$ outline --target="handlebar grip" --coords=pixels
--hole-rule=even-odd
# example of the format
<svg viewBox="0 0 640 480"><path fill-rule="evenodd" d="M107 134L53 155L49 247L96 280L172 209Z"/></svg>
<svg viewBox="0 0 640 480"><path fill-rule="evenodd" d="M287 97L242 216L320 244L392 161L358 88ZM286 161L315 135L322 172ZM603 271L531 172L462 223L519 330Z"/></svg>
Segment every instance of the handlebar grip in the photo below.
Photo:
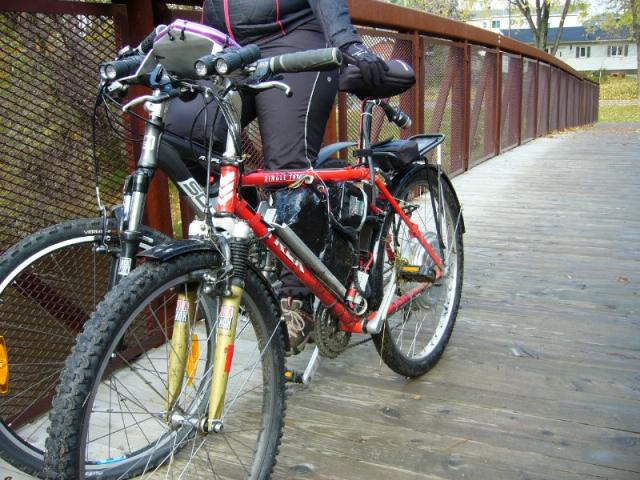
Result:
<svg viewBox="0 0 640 480"><path fill-rule="evenodd" d="M153 47L154 41L157 35L167 27L162 24L155 27L142 41L137 48L142 54L146 55Z"/></svg>
<svg viewBox="0 0 640 480"><path fill-rule="evenodd" d="M151 33L146 36L138 46L138 50L142 53L146 55L153 47L154 42L156 35L156 30L154 29Z"/></svg>
<svg viewBox="0 0 640 480"><path fill-rule="evenodd" d="M272 73L276 74L281 73L293 73L309 71L318 71L333 70L339 67L342 63L342 55L339 49L335 48L327 48L281 55L269 59L269 67Z"/></svg>
<svg viewBox="0 0 640 480"><path fill-rule="evenodd" d="M132 75L137 71L145 59L145 55L135 55L133 56L127 57L120 60L105 62L100 65L100 72L104 79L114 80Z"/></svg>

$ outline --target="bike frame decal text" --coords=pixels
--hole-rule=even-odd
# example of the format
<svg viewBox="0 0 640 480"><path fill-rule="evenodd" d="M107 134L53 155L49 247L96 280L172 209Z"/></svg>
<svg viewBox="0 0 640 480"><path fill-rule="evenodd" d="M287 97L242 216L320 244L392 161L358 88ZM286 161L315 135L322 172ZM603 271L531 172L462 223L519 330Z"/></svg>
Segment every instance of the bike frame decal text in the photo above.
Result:
<svg viewBox="0 0 640 480"><path fill-rule="evenodd" d="M206 196L204 192L196 180L192 178L182 182L178 182L178 186L183 192L189 196L189 197L201 212L205 212L207 208Z"/></svg>
<svg viewBox="0 0 640 480"><path fill-rule="evenodd" d="M293 263L304 273L305 271L304 267L301 261L293 255L289 249L276 238L274 243L277 248Z"/></svg>

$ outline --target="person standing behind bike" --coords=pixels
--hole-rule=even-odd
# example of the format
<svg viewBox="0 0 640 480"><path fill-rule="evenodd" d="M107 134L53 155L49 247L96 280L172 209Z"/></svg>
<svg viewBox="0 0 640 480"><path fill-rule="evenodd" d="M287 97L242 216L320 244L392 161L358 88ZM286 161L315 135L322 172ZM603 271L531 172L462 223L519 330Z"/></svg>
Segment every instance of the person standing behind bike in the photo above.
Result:
<svg viewBox="0 0 640 480"><path fill-rule="evenodd" d="M202 22L226 33L240 45L255 43L260 47L262 58L289 53L332 46L341 50L347 62L358 66L366 83L376 87L385 82L386 63L366 48L351 22L346 0L204 0ZM261 133L265 168L269 170L307 168L314 165L323 139L325 128L338 88L338 70L325 72L308 72L283 75L282 81L292 88L293 96L287 99L276 89L244 96L242 118L243 127L257 117ZM287 324L292 352L297 352L309 336L312 317L312 298L310 292L288 270L282 273L281 304L283 316ZM193 118L202 105L198 102L183 102L176 99L169 109L166 125L169 131L205 144L210 126L205 127L202 115L192 131ZM302 222L302 231L299 235L317 255L325 246L319 243L318 222ZM279 202L276 196L276 206L280 223L288 223L301 214L286 198ZM226 138L226 125L219 118L215 125L213 137L214 146L219 152L223 149ZM211 121L216 116L213 104L207 118Z"/></svg>

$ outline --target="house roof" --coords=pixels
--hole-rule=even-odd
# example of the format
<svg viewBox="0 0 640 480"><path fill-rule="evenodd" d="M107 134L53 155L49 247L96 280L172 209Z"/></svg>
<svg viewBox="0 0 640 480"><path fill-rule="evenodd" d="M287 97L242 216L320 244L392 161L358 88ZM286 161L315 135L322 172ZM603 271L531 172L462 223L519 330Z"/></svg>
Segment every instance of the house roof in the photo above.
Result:
<svg viewBox="0 0 640 480"><path fill-rule="evenodd" d="M562 32L561 43L584 42L589 42L613 40L626 40L630 38L628 30L622 29L615 31L606 31L597 27L587 28L583 26L575 27L564 27ZM532 31L529 29L511 29L510 36L508 30L502 28L501 35L508 36L524 43L534 43ZM548 43L554 42L558 32L558 28L550 28L548 35Z"/></svg>

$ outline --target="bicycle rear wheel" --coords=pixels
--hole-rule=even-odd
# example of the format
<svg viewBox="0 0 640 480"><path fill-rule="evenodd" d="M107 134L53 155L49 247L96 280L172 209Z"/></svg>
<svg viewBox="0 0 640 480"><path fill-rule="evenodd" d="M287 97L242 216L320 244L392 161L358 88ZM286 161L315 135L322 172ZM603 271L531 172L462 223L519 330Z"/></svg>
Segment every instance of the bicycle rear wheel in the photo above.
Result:
<svg viewBox="0 0 640 480"><path fill-rule="evenodd" d="M216 478L268 478L273 468L282 431L285 405L284 354L277 305L259 277L250 268L246 280L222 419L225 425L222 432L203 434L199 426L207 411L216 345L217 299L201 293L201 281L216 265L217 257L211 253L195 253L181 256L165 263L149 262L137 269L108 294L88 324L67 362L51 416L50 436L47 442L47 465L49 475L62 479L98 475L102 478L127 478L137 475L162 478L195 478L207 470ZM174 402L168 402L168 359L175 350L171 341L173 320L178 293L197 292L196 311L189 319L191 339L182 387Z"/></svg>
<svg viewBox="0 0 640 480"><path fill-rule="evenodd" d="M43 452L51 400L64 362L85 322L107 291L109 275L120 242L114 219L107 222L107 236L103 245L103 219L74 219L52 226L30 235L6 251L0 258L0 335L4 337L7 346L9 377L8 392L0 395L0 456L18 468L33 475L42 475L44 464ZM159 232L143 227L142 250L161 243L169 238Z"/></svg>
<svg viewBox="0 0 640 480"><path fill-rule="evenodd" d="M383 360L393 371L407 377L417 377L429 371L440 359L451 335L457 314L461 294L463 270L462 216L451 184L438 177L436 169L428 167L417 171L399 186L394 196L444 262L444 270L441 278L432 283L427 281L419 281L401 273L401 267L408 265L415 266L429 265L433 262L422 245L411 235L406 225L397 214L389 215L384 226L385 245L380 252L385 268L385 278L388 282L393 269L399 277L393 301L403 305L388 316L381 333L373 336L374 343Z"/></svg>

